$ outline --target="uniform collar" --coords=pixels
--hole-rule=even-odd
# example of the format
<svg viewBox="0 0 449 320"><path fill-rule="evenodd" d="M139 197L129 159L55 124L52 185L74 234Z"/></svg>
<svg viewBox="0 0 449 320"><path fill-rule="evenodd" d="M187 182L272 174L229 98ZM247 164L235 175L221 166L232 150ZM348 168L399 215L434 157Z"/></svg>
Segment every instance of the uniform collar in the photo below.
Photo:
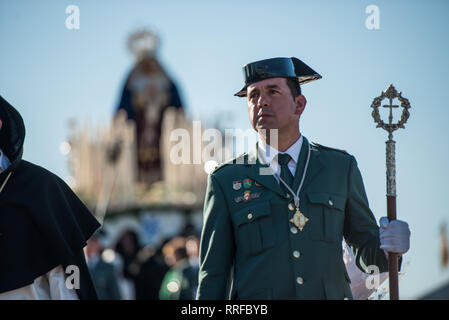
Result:
<svg viewBox="0 0 449 320"><path fill-rule="evenodd" d="M272 167L263 162L263 157L260 151L259 145L262 141L258 141L256 145L250 151L244 164L248 169L247 173L249 177L253 179L272 191L287 199L287 196L274 176ZM307 138L301 136L302 140L300 145L299 139L296 143L300 146L299 158L297 162L293 185L293 190L297 190L304 170L309 148L311 149L309 165L302 190L306 188L320 172L324 165L320 157L319 149L309 144Z"/></svg>
<svg viewBox="0 0 449 320"><path fill-rule="evenodd" d="M302 146L303 142L303 136L301 135L285 152L281 152L267 144L261 139L258 144L259 154L261 158L261 162L267 164L271 164L275 157L280 153L285 153L290 155L295 165L297 164Z"/></svg>

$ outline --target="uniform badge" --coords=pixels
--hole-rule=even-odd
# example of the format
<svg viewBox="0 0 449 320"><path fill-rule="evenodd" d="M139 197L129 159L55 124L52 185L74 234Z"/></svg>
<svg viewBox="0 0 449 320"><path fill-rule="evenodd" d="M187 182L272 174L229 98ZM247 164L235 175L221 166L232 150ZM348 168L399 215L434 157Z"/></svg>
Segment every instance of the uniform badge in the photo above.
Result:
<svg viewBox="0 0 449 320"><path fill-rule="evenodd" d="M302 231L304 227L309 220L309 219L300 212L299 208L296 208L296 212L293 217L289 221L295 225L300 231Z"/></svg>
<svg viewBox="0 0 449 320"><path fill-rule="evenodd" d="M252 185L252 180L250 179L245 179L243 182L244 187L246 188L250 188Z"/></svg>
<svg viewBox="0 0 449 320"><path fill-rule="evenodd" d="M261 193L259 192L257 193L252 193L250 197L252 199L254 199L260 197Z"/></svg>
<svg viewBox="0 0 449 320"><path fill-rule="evenodd" d="M243 196L239 196L234 198L234 201L237 203L244 201L246 202L253 199L258 198L259 198L261 194L260 192L253 193L252 194L250 190L246 190L248 191L245 191Z"/></svg>
<svg viewBox="0 0 449 320"><path fill-rule="evenodd" d="M240 190L242 185L241 181L233 181L233 189L236 190Z"/></svg>

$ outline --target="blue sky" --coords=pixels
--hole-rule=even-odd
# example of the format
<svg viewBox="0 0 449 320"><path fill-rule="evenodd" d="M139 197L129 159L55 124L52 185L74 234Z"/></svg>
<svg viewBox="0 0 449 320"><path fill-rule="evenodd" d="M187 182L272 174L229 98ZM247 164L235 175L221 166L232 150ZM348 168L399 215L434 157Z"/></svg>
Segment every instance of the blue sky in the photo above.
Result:
<svg viewBox="0 0 449 320"><path fill-rule="evenodd" d="M419 1L394 0L350 1L183 1L50 1L0 0L0 94L20 110L26 122L27 130L24 158L47 168L64 178L68 176L67 159L59 153L59 144L69 136L68 119L73 118L93 124L106 124L117 104L124 78L135 61L125 46L127 35L137 27L150 26L157 30L162 40L159 58L179 87L191 119L212 122L220 114L229 113L235 128L249 129L245 100L232 96L242 85L241 67L248 62L276 56L295 56L303 60L323 76L321 80L305 85L302 90L309 103L301 120L301 132L312 141L346 150L356 157L363 176L371 207L377 219L386 214L385 187L385 131L375 128L370 107L372 100L391 83L409 99L412 107L406 129L395 132L397 169L398 217L408 222L412 231L411 250L406 256L410 263L400 284L402 298L415 298L449 280L449 270L441 270L439 262L439 225L448 221L447 196L449 135L447 129L449 92L447 88L449 75L449 42L445 41L449 27L449 2L443 0ZM66 7L72 4L80 8L80 30L69 30L65 27ZM380 11L380 30L369 30L364 26L368 15L364 9L369 5L377 5Z"/></svg>

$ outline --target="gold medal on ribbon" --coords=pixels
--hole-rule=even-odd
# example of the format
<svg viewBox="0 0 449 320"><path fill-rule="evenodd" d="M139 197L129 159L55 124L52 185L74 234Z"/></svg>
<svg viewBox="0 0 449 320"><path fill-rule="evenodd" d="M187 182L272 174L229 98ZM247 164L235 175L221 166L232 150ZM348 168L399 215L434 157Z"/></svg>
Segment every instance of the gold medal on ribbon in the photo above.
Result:
<svg viewBox="0 0 449 320"><path fill-rule="evenodd" d="M288 184L278 175L279 180L286 188L290 193L286 195L288 199L291 193L294 200L294 206L296 207L296 211L292 218L288 221L292 223L301 231L302 231L306 224L310 219L305 216L299 209L300 200L299 195L306 176L306 174L309 163L312 146L311 147L309 143L308 148L308 153L302 177L296 193L292 190ZM294 210L293 205L289 206L289 210ZM318 150L313 150L316 151Z"/></svg>
<svg viewBox="0 0 449 320"><path fill-rule="evenodd" d="M300 231L302 231L304 227L309 220L308 218L301 213L298 207L296 207L296 211L293 217L289 221L295 225Z"/></svg>

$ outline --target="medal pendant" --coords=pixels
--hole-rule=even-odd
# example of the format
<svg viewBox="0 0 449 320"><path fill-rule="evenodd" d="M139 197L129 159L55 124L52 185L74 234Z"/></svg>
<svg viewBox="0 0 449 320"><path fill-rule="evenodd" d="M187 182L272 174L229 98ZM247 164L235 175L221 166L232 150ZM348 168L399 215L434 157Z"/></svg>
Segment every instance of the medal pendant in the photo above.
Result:
<svg viewBox="0 0 449 320"><path fill-rule="evenodd" d="M304 227L309 220L308 218L301 213L298 207L296 207L296 211L293 217L289 221L295 225L300 231L302 231Z"/></svg>

